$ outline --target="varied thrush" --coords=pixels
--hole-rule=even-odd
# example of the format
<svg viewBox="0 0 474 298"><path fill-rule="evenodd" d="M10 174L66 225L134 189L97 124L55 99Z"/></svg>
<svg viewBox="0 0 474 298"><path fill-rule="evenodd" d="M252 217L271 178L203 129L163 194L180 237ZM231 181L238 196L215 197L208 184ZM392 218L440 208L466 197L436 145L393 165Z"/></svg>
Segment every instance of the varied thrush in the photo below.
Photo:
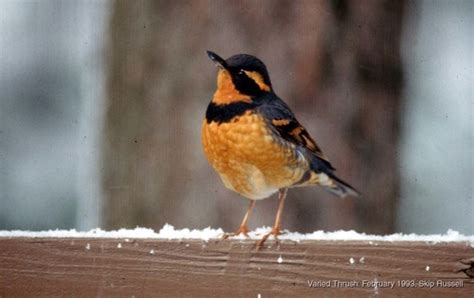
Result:
<svg viewBox="0 0 474 298"><path fill-rule="evenodd" d="M276 238L280 233L282 212L288 188L319 185L330 192L341 197L348 195L358 196L358 192L352 187L334 174L334 169L319 147L304 127L300 124L287 104L275 94L266 67L262 61L252 55L238 54L225 60L208 50L207 55L218 66L217 89L207 109L202 126L202 142L207 159L220 176L225 186L250 200L250 204L239 228L235 233L227 234L224 237L248 233L247 223L256 200L267 198L277 191L279 192L279 205L274 225L271 231L257 243L257 248L261 247L267 238L272 234Z"/></svg>

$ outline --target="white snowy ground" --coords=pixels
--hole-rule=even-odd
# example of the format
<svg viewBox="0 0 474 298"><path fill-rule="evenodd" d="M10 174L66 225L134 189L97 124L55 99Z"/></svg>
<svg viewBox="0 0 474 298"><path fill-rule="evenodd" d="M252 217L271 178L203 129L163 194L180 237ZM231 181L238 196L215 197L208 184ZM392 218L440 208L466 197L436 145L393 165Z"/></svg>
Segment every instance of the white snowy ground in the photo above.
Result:
<svg viewBox="0 0 474 298"><path fill-rule="evenodd" d="M17 237L80 238L121 238L144 239L198 239L206 241L210 239L216 239L221 237L223 233L222 229L218 229L206 228L202 230L176 229L167 223L158 233L151 229L138 227L134 229L122 229L114 231L104 231L100 229L95 229L84 232L73 230L54 230L34 232L35 231L0 231L0 237L6 237L10 238ZM370 235L353 231L338 231L332 232L316 231L312 233L304 234L286 231L283 235L279 236L280 240L304 241L305 240L336 240L351 241L355 240L366 241L420 241L434 244L442 242L467 242L474 247L474 235L467 236L450 229L444 234L425 235L407 234L395 234L383 236L375 235ZM263 227L255 230L249 233L250 239L259 239L263 234L268 232L271 228ZM245 239L244 235L236 238L239 239Z"/></svg>

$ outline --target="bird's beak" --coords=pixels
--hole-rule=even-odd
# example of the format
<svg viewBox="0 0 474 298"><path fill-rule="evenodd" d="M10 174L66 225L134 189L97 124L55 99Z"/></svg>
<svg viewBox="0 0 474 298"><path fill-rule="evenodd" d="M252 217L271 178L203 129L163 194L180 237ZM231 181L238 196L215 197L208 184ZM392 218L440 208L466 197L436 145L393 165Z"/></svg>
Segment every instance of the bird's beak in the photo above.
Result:
<svg viewBox="0 0 474 298"><path fill-rule="evenodd" d="M214 63L218 68L225 69L227 68L227 65L224 59L219 56L215 53L211 51L207 51L208 56Z"/></svg>

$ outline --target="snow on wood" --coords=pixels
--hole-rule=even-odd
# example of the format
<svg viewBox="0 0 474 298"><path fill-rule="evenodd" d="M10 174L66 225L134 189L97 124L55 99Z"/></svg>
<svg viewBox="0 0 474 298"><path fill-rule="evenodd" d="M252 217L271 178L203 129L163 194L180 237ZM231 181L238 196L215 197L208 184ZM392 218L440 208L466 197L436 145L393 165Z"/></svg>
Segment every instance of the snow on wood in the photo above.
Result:
<svg viewBox="0 0 474 298"><path fill-rule="evenodd" d="M211 239L203 242L202 231L176 231L169 225L166 233L141 230L141 237L153 237L149 239L135 239L135 230L110 232L95 232L93 238L84 238L84 233L65 233L75 238L58 237L60 231L49 235L35 233L31 234L3 232L0 238L0 296L11 297L35 296L46 297L113 297L117 296L140 297L209 297L213 296L252 297L312 297L368 297L372 296L421 297L471 297L474 290L473 273L474 247L467 242L452 242L451 239L468 239L456 237L435 238L450 241L435 244L431 242L409 241L371 241L281 241L278 245L271 239L263 249L256 251L254 240L227 239ZM184 236L202 238L181 240ZM322 233L327 238L334 233ZM169 240L165 237L180 237ZM161 239L154 239L160 234Z"/></svg>
<svg viewBox="0 0 474 298"><path fill-rule="evenodd" d="M193 229L175 229L172 225L166 224L158 233L151 229L138 227L134 229L121 229L114 231L106 231L99 229L95 229L83 232L74 230L25 231L0 231L0 237L8 237L57 238L111 238L116 239L120 238L131 239L198 239L208 241L211 239L219 239L224 233L222 229L214 229L209 227L201 230ZM382 236L380 235L373 235L352 231L338 231L332 232L316 231L312 233L304 234L287 231L278 238L282 240L289 240L297 242L308 240L330 240L353 241L418 241L431 243L452 242L467 242L474 246L474 235L467 236L450 229L444 234L425 235L409 234L395 234ZM261 227L249 233L250 239L258 239L271 229L267 227ZM236 238L239 239L245 239L244 235Z"/></svg>

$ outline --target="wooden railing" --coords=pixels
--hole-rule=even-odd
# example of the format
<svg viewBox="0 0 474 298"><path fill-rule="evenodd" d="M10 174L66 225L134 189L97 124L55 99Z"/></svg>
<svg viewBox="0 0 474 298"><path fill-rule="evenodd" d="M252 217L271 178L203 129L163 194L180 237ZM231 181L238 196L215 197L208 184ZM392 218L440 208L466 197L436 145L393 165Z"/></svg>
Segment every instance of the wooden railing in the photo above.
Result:
<svg viewBox="0 0 474 298"><path fill-rule="evenodd" d="M237 297L293 297L310 296L314 297L377 296L407 296L474 297L473 271L474 249L470 243L456 242L433 244L422 242L333 241L283 241L278 244L273 241L268 241L267 247L257 252L253 240L211 240L207 242L200 240L176 240L77 238L0 238L0 297L40 296L57 297L86 296L171 297L178 296L197 297L226 296Z"/></svg>

